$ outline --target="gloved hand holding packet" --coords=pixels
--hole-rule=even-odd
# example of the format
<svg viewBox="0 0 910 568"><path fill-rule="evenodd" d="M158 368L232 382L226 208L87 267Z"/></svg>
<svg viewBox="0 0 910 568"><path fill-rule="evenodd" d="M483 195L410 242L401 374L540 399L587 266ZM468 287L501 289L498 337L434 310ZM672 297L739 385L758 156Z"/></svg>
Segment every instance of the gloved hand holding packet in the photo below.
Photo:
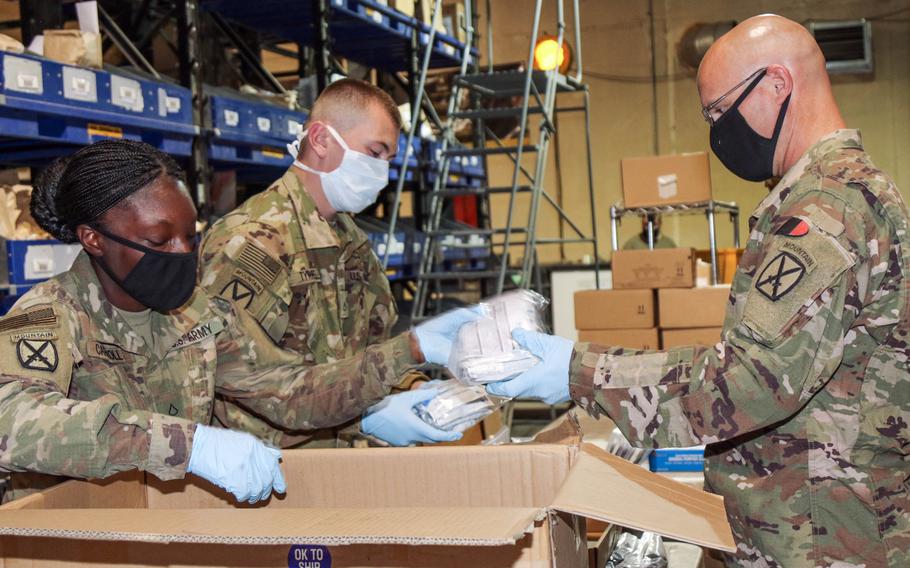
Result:
<svg viewBox="0 0 910 568"><path fill-rule="evenodd" d="M515 290L490 298L481 304L485 312L485 317L464 324L460 328L452 349L448 367L458 381L466 385L479 385L511 379L537 364L539 359L516 343L512 336L512 330L519 329L540 332L544 331L543 312L549 302L539 294L528 290Z"/></svg>
<svg viewBox="0 0 910 568"><path fill-rule="evenodd" d="M453 380L433 381L420 387L436 389L437 395L433 398L419 403L413 407L415 414L428 424L441 430L458 432L462 432L476 424L491 414L501 406L505 399L500 399L487 394L486 390L482 386L470 385L465 385Z"/></svg>

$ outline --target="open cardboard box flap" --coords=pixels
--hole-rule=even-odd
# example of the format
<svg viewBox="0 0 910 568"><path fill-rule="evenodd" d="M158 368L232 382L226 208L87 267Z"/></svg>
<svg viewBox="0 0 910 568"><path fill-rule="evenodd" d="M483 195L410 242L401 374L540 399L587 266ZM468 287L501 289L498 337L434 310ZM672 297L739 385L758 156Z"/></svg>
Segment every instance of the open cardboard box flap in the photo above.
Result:
<svg viewBox="0 0 910 568"><path fill-rule="evenodd" d="M0 535L162 543L281 544L303 543L329 545L382 544L472 546L501 546L514 544L533 531L548 514L561 511L636 529L647 530L706 547L734 551L734 544L721 498L658 476L594 447L571 444L536 444L481 447L388 448L365 450L305 450L284 452L283 466L289 487L288 495L259 506L235 505L229 495L190 475L186 480L165 482L134 472L101 482L72 481L0 507ZM572 440L572 423L550 431L558 439Z"/></svg>
<svg viewBox="0 0 910 568"><path fill-rule="evenodd" d="M735 545L726 516L722 497L693 488L653 473L590 444L585 444L575 464L553 502L552 508L629 528L653 532L679 540L706 547L735 552Z"/></svg>

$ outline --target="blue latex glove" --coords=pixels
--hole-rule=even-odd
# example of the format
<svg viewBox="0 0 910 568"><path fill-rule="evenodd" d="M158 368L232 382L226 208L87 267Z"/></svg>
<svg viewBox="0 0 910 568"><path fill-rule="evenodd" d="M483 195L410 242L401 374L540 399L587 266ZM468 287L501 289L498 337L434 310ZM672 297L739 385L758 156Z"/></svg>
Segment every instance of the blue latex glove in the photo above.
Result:
<svg viewBox="0 0 910 568"><path fill-rule="evenodd" d="M549 404L556 404L570 399L568 379L570 362L575 343L564 338L516 328L511 334L518 344L541 360L538 364L514 379L487 384L487 393L497 396L511 398L528 398L541 400Z"/></svg>
<svg viewBox="0 0 910 568"><path fill-rule="evenodd" d="M453 343L462 325L480 318L485 314L480 306L474 306L470 308L460 308L442 314L416 326L413 331L417 338L421 350L427 362L442 365L448 364Z"/></svg>
<svg viewBox="0 0 910 568"><path fill-rule="evenodd" d="M371 408L361 422L361 430L365 433L385 441L394 446L406 446L418 442L429 443L455 441L461 438L463 434L438 429L421 420L413 411L414 406L434 398L439 392L434 388L422 388L390 396Z"/></svg>
<svg viewBox="0 0 910 568"><path fill-rule="evenodd" d="M193 445L187 472L200 476L233 494L237 501L246 501L252 503L269 498L273 490L278 493L285 493L287 488L279 463L281 456L280 450L269 447L248 433L201 425L197 425L193 440Z"/></svg>

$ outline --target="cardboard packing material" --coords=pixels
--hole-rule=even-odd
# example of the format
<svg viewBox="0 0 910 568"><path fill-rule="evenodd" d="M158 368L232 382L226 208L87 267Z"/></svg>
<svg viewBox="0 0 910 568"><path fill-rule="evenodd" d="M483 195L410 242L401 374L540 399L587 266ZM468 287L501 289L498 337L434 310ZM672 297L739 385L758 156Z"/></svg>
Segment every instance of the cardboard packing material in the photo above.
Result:
<svg viewBox="0 0 910 568"><path fill-rule="evenodd" d="M579 342L591 342L600 345L642 350L655 350L659 349L658 336L658 331L656 327L644 329L622 329L600 330L579 330Z"/></svg>
<svg viewBox="0 0 910 568"><path fill-rule="evenodd" d="M705 328L697 328L667 329L661 330L661 344L663 349L668 349L674 347L695 345L712 346L721 341L722 327L709 327Z"/></svg>
<svg viewBox="0 0 910 568"><path fill-rule="evenodd" d="M102 42L100 34L93 32L70 29L63 30L44 30L44 57L66 64L97 68L101 68L103 64Z"/></svg>
<svg viewBox="0 0 910 568"><path fill-rule="evenodd" d="M612 252L612 280L614 289L682 288L692 288L695 284L695 261L694 248L669 248L649 250L620 250Z"/></svg>
<svg viewBox="0 0 910 568"><path fill-rule="evenodd" d="M71 481L0 507L0 564L3 568L85 566L149 567L299 566L293 561L317 550L336 567L498 567L587 567L585 517L640 530L649 530L686 542L729 551L736 549L721 498L669 480L579 441L577 429L568 433L565 422L540 434L536 444L498 446L307 450L285 451L283 465L289 488L286 496L263 505L234 505L228 495L195 478L167 483L133 471L102 482Z"/></svg>
<svg viewBox="0 0 910 568"><path fill-rule="evenodd" d="M0 51L4 51L19 54L23 53L25 49L22 43L14 38L5 34L0 33Z"/></svg>
<svg viewBox="0 0 910 568"><path fill-rule="evenodd" d="M11 240L36 240L53 239L50 235L39 226L31 214L29 206L31 198L32 186L23 184L16 184L10 185L0 182L0 238Z"/></svg>
<svg viewBox="0 0 910 568"><path fill-rule="evenodd" d="M732 283L739 262L744 252L745 248L717 248L718 272L718 284L728 284ZM701 249L696 251L696 256L699 261L703 261L707 263L710 271L710 249Z"/></svg>
<svg viewBox="0 0 910 568"><path fill-rule="evenodd" d="M393 8L409 16L414 17L415 13L415 0L388 0L388 6Z"/></svg>
<svg viewBox="0 0 910 568"><path fill-rule="evenodd" d="M594 330L640 328L654 327L656 320L656 304L653 290L585 290L574 292L575 308L575 320L576 330Z"/></svg>
<svg viewBox="0 0 910 568"><path fill-rule="evenodd" d="M443 17L442 10L439 12L434 22L433 20L434 2L423 1L418 5L421 10L419 20L436 28L437 32L447 33L443 23Z"/></svg>
<svg viewBox="0 0 910 568"><path fill-rule="evenodd" d="M658 291L659 319L659 327L669 329L717 327L722 327L731 289L729 285L719 285L710 287L686 289L662 289Z"/></svg>
<svg viewBox="0 0 910 568"><path fill-rule="evenodd" d="M702 202L712 199L709 159L706 152L688 153L688 154L625 158L621 160L623 200L624 207L643 207Z"/></svg>
<svg viewBox="0 0 910 568"><path fill-rule="evenodd" d="M442 5L443 23L447 34L457 39L462 42L466 42L466 33L465 28L466 26L464 5L460 2L455 4Z"/></svg>

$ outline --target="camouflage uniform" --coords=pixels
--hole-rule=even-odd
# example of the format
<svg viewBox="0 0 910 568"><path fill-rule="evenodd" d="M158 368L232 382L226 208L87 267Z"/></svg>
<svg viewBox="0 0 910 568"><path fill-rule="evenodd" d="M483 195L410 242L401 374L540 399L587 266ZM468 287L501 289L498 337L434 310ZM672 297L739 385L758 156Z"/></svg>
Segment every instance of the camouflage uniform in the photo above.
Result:
<svg viewBox="0 0 910 568"><path fill-rule="evenodd" d="M33 472L72 477L97 478L137 467L165 480L184 476L196 423L223 425L231 422L219 403L227 401L253 415L290 429L318 429L354 418L363 407L382 399L404 371L415 366L406 336L366 348L353 365L351 361L327 365L315 375L298 354L278 348L251 317L220 298L211 298L199 288L187 305L169 316L152 311L151 328L157 348L150 348L106 299L86 253L80 254L70 271L32 288L0 322L0 436L0 472ZM20 474L12 475L15 487L26 488L31 484Z"/></svg>
<svg viewBox="0 0 910 568"><path fill-rule="evenodd" d="M728 565L750 567L787 567L815 566L904 568L910 565L910 369L910 237L906 207L892 181L872 164L856 130L840 130L819 141L790 170L750 218L751 235L732 287L721 343L713 347L682 347L655 354L578 343L572 359L571 386L573 398L593 415L608 414L635 445L654 447L706 445L706 488L723 496L739 549Z"/></svg>
<svg viewBox="0 0 910 568"><path fill-rule="evenodd" d="M358 228L350 215L340 212L332 225L320 216L313 201L291 167L271 188L255 196L214 224L207 233L202 246L200 285L212 294L230 300L247 311L279 346L299 353L310 368L314 378L337 372L338 367L359 367L361 353L369 346L387 340L398 315L387 280L364 232ZM336 445L339 430L316 432L283 432L225 401L232 427L245 430L285 447L306 443L310 446ZM344 416L357 416L365 407L353 398ZM348 424L343 437L349 442L358 430L355 424Z"/></svg>

